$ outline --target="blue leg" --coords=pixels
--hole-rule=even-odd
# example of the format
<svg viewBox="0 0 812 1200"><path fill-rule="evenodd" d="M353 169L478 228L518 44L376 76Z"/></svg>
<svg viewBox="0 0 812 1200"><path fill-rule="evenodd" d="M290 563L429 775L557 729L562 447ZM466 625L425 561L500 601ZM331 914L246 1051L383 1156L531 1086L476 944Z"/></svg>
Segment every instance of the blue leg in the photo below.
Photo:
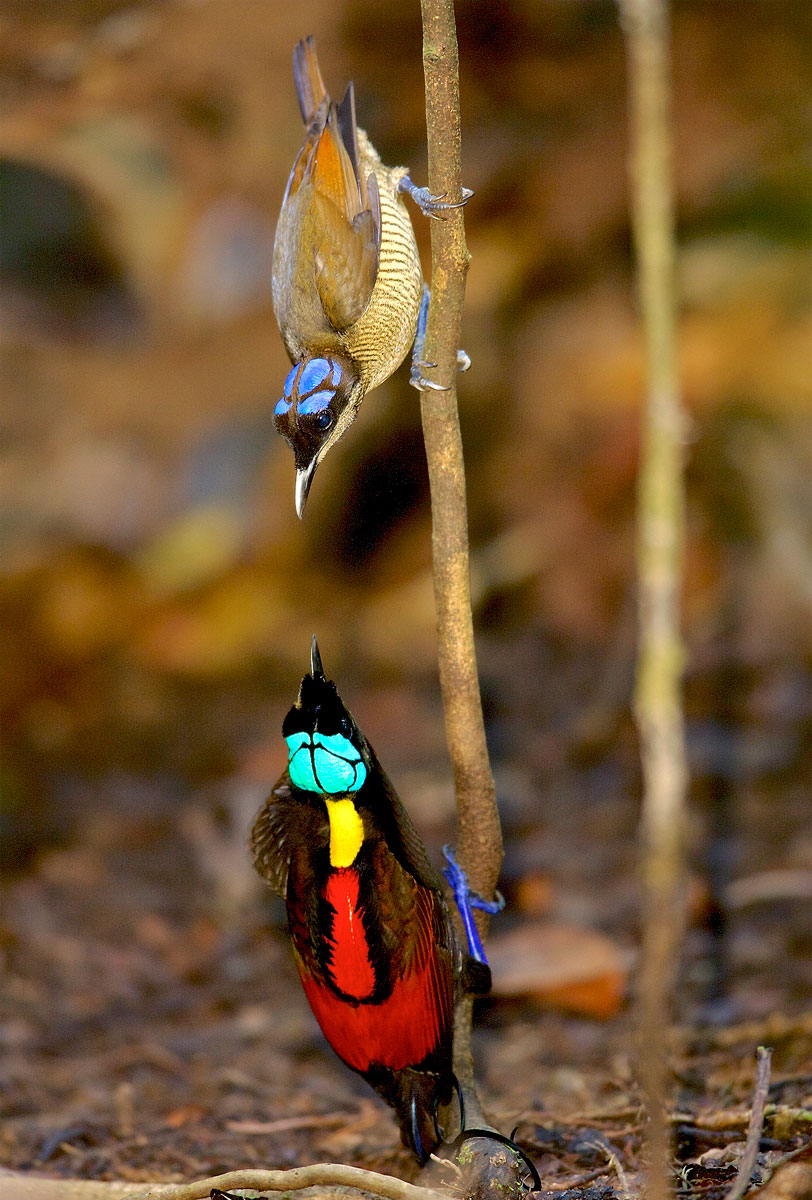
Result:
<svg viewBox="0 0 812 1200"><path fill-rule="evenodd" d="M430 369L436 367L436 363L426 362L423 358L430 294L429 286L424 283L419 311L418 320L412 354L412 362L410 374L410 384L420 391L431 390L447 390L449 389L425 377L422 373L423 368Z"/></svg>
<svg viewBox="0 0 812 1200"><path fill-rule="evenodd" d="M425 377L422 373L423 368L432 369L438 364L425 361L423 357L430 293L428 285L424 283L419 312L416 332L413 346L410 376L410 384L420 391L433 390L443 391L450 389ZM458 350L457 357L457 365L460 372L468 370L471 365L471 360L464 350Z"/></svg>
<svg viewBox="0 0 812 1200"><path fill-rule="evenodd" d="M445 845L442 851L448 865L443 870L443 874L452 890L465 929L471 957L479 962L487 964L485 952L474 921L473 910L477 909L493 915L503 910L505 903L504 899L497 891L495 901L487 901L469 888L466 874L456 860L451 846Z"/></svg>

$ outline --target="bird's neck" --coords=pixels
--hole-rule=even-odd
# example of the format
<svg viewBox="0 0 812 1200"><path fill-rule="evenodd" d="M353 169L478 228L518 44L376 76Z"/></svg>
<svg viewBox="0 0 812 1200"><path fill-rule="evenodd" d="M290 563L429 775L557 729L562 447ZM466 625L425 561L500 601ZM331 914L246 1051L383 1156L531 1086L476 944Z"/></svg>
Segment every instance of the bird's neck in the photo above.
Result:
<svg viewBox="0 0 812 1200"><path fill-rule="evenodd" d="M325 796L330 832L329 849L330 864L334 868L345 868L351 866L360 851L364 838L363 820L358 812L352 799L347 796L335 799Z"/></svg>

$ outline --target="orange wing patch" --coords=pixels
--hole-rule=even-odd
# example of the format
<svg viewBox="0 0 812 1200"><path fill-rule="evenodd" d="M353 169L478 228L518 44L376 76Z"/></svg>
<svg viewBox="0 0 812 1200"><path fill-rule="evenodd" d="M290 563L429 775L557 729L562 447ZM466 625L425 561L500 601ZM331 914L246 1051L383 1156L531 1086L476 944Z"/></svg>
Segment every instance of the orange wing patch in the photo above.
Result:
<svg viewBox="0 0 812 1200"><path fill-rule="evenodd" d="M309 165L309 175L315 191L330 200L351 224L362 209L359 182L355 175L350 157L340 138L335 115L335 107L331 106L326 124L319 138Z"/></svg>

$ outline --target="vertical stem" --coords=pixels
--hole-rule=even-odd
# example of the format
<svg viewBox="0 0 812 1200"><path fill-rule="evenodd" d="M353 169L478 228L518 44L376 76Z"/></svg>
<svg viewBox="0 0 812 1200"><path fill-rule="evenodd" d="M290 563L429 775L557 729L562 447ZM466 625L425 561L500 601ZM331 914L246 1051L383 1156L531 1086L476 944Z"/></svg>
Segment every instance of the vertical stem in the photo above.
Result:
<svg viewBox="0 0 812 1200"><path fill-rule="evenodd" d="M485 896L493 895L502 860L501 831L486 743L476 663L471 605L465 474L456 395L457 362L468 259L462 210L450 210L445 220L431 221L432 262L431 299L425 347L426 358L438 365L431 376L449 390L421 392L421 413L431 491L433 565L438 637L439 673L449 751L454 776L459 827L458 853L473 888ZM453 0L421 0L427 121L429 190L435 195L446 194L451 201L461 199L461 131L457 43ZM470 1002L457 1014L455 1064L466 1092L473 1086L470 1052Z"/></svg>
<svg viewBox="0 0 812 1200"><path fill-rule="evenodd" d="M640 736L644 789L640 836L646 911L639 1002L640 1076L649 1104L649 1177L647 1195L651 1200L664 1200L670 1193L668 1170L669 1134L664 1111L667 1077L669 1003L675 978L682 924L683 829L687 781L681 691L683 649L679 629L684 497L682 476L684 420L679 393L675 346L674 239L669 113L668 0L618 0L628 56L631 134L630 168L639 295L645 338L647 401L644 414L638 501L638 537L639 633L635 712Z"/></svg>

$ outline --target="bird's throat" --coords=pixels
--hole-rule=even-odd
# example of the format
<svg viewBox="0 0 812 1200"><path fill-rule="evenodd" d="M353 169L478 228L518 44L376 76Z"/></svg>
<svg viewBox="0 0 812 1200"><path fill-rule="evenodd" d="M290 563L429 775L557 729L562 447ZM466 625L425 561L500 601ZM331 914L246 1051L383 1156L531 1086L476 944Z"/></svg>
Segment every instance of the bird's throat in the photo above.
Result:
<svg viewBox="0 0 812 1200"><path fill-rule="evenodd" d="M345 868L351 866L363 844L364 832L363 822L351 798L331 799L325 797L330 830L329 853L330 863L333 868Z"/></svg>

